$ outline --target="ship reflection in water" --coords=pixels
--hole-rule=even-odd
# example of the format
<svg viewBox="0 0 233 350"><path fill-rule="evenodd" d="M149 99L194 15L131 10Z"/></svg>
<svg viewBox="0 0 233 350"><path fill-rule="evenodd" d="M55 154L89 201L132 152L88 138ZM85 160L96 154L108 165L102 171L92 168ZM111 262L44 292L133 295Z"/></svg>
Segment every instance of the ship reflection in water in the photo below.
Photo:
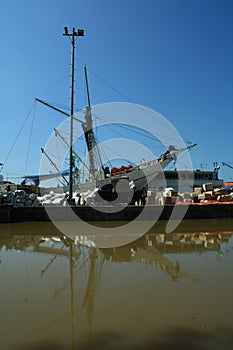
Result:
<svg viewBox="0 0 233 350"><path fill-rule="evenodd" d="M131 244L116 248L100 249L76 244L68 238L59 234L51 223L27 223L27 224L0 225L0 249L1 309L0 348L4 350L51 349L212 349L231 349L233 345L233 230L212 230L208 232L162 234L149 233Z"/></svg>

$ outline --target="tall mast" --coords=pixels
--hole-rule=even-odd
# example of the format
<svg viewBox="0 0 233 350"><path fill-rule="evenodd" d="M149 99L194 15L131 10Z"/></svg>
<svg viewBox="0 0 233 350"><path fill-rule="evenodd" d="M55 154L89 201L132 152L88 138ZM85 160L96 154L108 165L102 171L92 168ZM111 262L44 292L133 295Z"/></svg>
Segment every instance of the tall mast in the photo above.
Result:
<svg viewBox="0 0 233 350"><path fill-rule="evenodd" d="M84 70L86 85L87 96L88 102L88 106L90 109L91 105L90 100L89 88L88 81L87 72L86 65L84 66Z"/></svg>
<svg viewBox="0 0 233 350"><path fill-rule="evenodd" d="M71 36L72 52L71 73L71 95L70 116L70 156L69 177L69 202L70 204L74 204L73 197L73 173L72 175L73 167L73 124L74 104L74 71L75 51L75 38L79 36L84 36L84 30L79 28L76 32L74 27L72 30L72 33L69 33L67 27L64 27L64 36Z"/></svg>
<svg viewBox="0 0 233 350"><path fill-rule="evenodd" d="M86 142L87 146L89 159L90 163L90 173L93 180L95 177L95 159L93 151L93 149L96 143L92 127L93 127L92 120L90 97L88 83L87 73L86 64L84 67L84 72L86 85L86 89L88 102L88 106L86 107L86 111L85 115L86 125L82 125L84 132Z"/></svg>
<svg viewBox="0 0 233 350"><path fill-rule="evenodd" d="M96 172L96 168L95 159L99 161L98 162L103 168L101 158L97 145L97 143L93 130L93 126L92 115L90 98L88 81L86 65L84 67L84 72L86 85L86 89L88 102L88 106L86 107L86 111L85 115L86 125L83 123L82 125L84 132L86 142L88 150L88 153L90 165L90 173L92 177L92 179L95 179ZM96 154L93 153L95 152Z"/></svg>

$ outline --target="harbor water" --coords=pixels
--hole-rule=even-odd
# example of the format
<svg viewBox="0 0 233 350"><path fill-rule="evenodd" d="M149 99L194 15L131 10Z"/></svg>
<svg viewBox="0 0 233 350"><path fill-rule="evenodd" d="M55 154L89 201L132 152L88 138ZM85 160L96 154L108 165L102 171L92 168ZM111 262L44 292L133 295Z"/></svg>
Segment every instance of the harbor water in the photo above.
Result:
<svg viewBox="0 0 233 350"><path fill-rule="evenodd" d="M98 248L78 244L60 232L50 222L4 224L0 224L0 312L1 316L0 337L0 350L23 350L114 349L233 349L233 219L219 219L217 226L215 220L208 220L203 227L201 220L193 226L190 220L183 229L167 234L158 230L153 230L129 244L113 248Z"/></svg>

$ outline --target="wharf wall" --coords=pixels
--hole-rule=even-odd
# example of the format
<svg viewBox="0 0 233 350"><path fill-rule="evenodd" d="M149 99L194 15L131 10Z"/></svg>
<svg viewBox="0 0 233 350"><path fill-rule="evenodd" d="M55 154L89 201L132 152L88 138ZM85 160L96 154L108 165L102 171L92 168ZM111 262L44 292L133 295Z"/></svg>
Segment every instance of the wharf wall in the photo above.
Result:
<svg viewBox="0 0 233 350"><path fill-rule="evenodd" d="M77 220L77 216L84 221L131 221L137 218L143 210L142 220L169 220L172 213L172 219L179 220L182 216L183 220L202 219L216 219L233 218L233 203L215 203L213 204L190 204L175 205L175 210L173 212L174 205L165 205L162 209L160 205L147 205L145 211L143 206L129 206L117 212L106 212L106 206L102 211L100 206L97 211L94 207L80 206L73 206L69 211L67 207L58 206L44 207L26 207L4 206L0 206L0 223L38 222L50 222L52 217L54 221L72 221ZM184 210L185 205L187 210L183 217Z"/></svg>

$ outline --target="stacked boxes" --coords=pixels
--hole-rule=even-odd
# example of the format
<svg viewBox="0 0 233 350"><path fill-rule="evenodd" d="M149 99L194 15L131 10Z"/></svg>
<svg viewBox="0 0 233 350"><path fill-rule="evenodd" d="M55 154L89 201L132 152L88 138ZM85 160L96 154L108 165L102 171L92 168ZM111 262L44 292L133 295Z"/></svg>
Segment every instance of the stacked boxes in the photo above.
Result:
<svg viewBox="0 0 233 350"><path fill-rule="evenodd" d="M213 186L214 185L209 183L207 184L203 184L203 186L202 187L198 187L194 189L194 193L192 197L194 198L196 196L197 200L201 202L212 200L223 202L228 202L232 200L232 196L228 194L226 188L218 188L214 189Z"/></svg>
<svg viewBox="0 0 233 350"><path fill-rule="evenodd" d="M194 192L190 193L186 192L182 193L179 193L172 188L167 188L161 193L157 193L157 196L155 202L157 204L163 205L168 204L174 204L178 202L188 203L193 202L191 203L196 203L209 201L213 201L226 202L233 201L233 191L230 195L225 188L214 188L212 183L203 184L203 186L194 188Z"/></svg>
<svg viewBox="0 0 233 350"><path fill-rule="evenodd" d="M231 201L231 196L229 195L221 195L217 197L217 200L221 202L227 202Z"/></svg>

